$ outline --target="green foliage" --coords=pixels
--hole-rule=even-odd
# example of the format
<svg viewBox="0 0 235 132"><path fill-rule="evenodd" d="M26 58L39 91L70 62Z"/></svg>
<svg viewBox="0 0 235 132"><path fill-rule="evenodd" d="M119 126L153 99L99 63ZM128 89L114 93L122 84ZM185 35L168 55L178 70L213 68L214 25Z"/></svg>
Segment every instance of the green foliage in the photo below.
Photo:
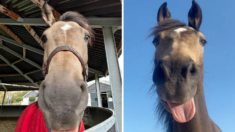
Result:
<svg viewBox="0 0 235 132"><path fill-rule="evenodd" d="M23 98L19 97L17 97L16 100L16 102L19 102L23 100Z"/></svg>
<svg viewBox="0 0 235 132"><path fill-rule="evenodd" d="M8 94L12 95L12 100L10 105L20 105L20 102L18 98L21 98L21 102L22 101L22 97L30 91L18 91L16 92L6 92L6 96L5 99L4 104L7 104L8 100L7 98L6 98ZM0 91L0 106L2 103L3 98L4 94L4 91Z"/></svg>
<svg viewBox="0 0 235 132"><path fill-rule="evenodd" d="M35 101L35 97L29 97L29 101L31 102Z"/></svg>
<svg viewBox="0 0 235 132"><path fill-rule="evenodd" d="M109 95L112 99L112 92L110 90Z"/></svg>

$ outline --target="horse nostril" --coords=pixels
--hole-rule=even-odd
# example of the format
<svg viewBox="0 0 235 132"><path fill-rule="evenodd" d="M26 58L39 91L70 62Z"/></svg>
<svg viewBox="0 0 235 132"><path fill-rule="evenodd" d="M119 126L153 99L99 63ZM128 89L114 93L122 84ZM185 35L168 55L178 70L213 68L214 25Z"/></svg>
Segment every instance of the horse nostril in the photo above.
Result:
<svg viewBox="0 0 235 132"><path fill-rule="evenodd" d="M158 68L162 70L160 71L162 71L165 78L165 79L169 79L170 77L170 71L168 67L164 64L162 64L164 63L160 64L160 68Z"/></svg>
<svg viewBox="0 0 235 132"><path fill-rule="evenodd" d="M197 69L195 64L194 63L190 64L192 65L191 68L190 72L192 76L193 75L197 73Z"/></svg>
<svg viewBox="0 0 235 132"><path fill-rule="evenodd" d="M80 80L77 82L77 83L79 87L82 91L83 92L87 90L87 85L84 81Z"/></svg>
<svg viewBox="0 0 235 132"><path fill-rule="evenodd" d="M190 61L187 66L188 67L183 67L181 71L182 76L186 79L189 78L194 75L197 74L197 69L195 63L192 61Z"/></svg>
<svg viewBox="0 0 235 132"><path fill-rule="evenodd" d="M167 68L167 64L166 66L162 61L160 61L155 68L153 76L153 79L154 83L158 84L156 83L161 83L165 81L170 78L170 71L168 67Z"/></svg>

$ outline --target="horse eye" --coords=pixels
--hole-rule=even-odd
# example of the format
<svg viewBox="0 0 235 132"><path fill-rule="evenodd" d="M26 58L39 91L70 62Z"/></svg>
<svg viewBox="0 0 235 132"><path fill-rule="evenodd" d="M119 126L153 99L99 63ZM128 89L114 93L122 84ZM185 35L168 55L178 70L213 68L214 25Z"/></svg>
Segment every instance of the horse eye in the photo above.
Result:
<svg viewBox="0 0 235 132"><path fill-rule="evenodd" d="M200 45L201 43L204 47L206 45L207 41L204 39L200 39Z"/></svg>
<svg viewBox="0 0 235 132"><path fill-rule="evenodd" d="M41 39L43 43L46 43L47 42L47 38L44 34Z"/></svg>
<svg viewBox="0 0 235 132"><path fill-rule="evenodd" d="M160 41L156 38L151 42L155 45L153 46L158 46L159 42Z"/></svg>
<svg viewBox="0 0 235 132"><path fill-rule="evenodd" d="M85 41L87 41L87 43L90 38L90 36L89 35L85 35Z"/></svg>

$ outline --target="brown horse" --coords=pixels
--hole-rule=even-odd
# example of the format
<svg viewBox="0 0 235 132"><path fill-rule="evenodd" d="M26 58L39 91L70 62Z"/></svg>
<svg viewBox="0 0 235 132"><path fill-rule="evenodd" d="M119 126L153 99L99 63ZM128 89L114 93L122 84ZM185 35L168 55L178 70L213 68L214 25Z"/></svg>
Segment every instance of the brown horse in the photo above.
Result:
<svg viewBox="0 0 235 132"><path fill-rule="evenodd" d="M188 26L176 20L171 20L171 14L167 8L167 3L163 3L159 9L157 18L158 24L153 30L152 34L154 37L153 43L156 47L155 60L154 59L155 66L153 76L153 81L157 88L156 90L159 98L157 110L161 121L163 119L167 132L221 132L220 128L210 119L206 106L203 87L203 52L206 41L204 35L199 30L202 20L202 12L200 7L194 0L188 14Z"/></svg>
<svg viewBox="0 0 235 132"><path fill-rule="evenodd" d="M88 44L91 44L92 40L94 37L93 31L83 16L77 13L73 12L67 12L63 14L58 22L55 21L53 14L51 9L46 2L45 3L42 9L42 15L44 20L50 27L43 33L42 37L44 52L44 64L43 66L45 74L45 79L41 84L39 90L39 95L38 104L43 114L45 121L46 125L53 131L57 131L62 130L64 131L73 129L78 127L88 103L88 93L86 81L87 74L88 68L87 61L88 63Z"/></svg>

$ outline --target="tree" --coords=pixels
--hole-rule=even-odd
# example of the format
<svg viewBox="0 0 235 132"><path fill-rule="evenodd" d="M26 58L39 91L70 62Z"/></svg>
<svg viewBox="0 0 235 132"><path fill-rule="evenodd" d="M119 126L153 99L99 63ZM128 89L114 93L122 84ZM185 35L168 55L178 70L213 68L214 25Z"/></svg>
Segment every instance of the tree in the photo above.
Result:
<svg viewBox="0 0 235 132"><path fill-rule="evenodd" d="M35 101L35 97L29 97L29 101L31 102Z"/></svg>
<svg viewBox="0 0 235 132"><path fill-rule="evenodd" d="M23 100L23 98L19 97L17 97L16 100L16 102L19 102Z"/></svg>

